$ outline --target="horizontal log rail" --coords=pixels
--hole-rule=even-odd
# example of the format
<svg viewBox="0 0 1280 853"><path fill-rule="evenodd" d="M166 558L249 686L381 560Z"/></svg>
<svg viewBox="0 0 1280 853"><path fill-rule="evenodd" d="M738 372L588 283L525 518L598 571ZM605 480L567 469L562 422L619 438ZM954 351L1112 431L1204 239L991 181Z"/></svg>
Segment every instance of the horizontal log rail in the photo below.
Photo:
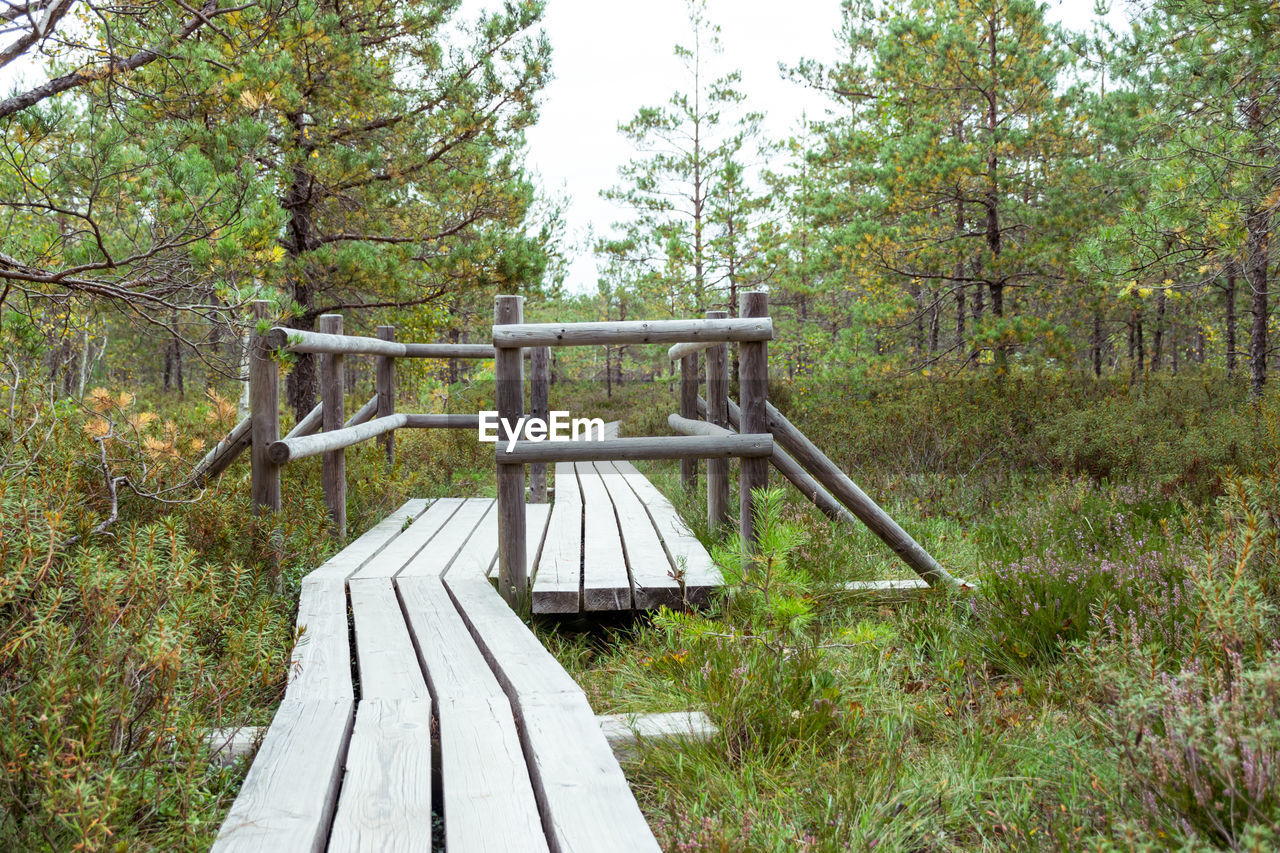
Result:
<svg viewBox="0 0 1280 853"><path fill-rule="evenodd" d="M221 440L210 450L194 468L189 478L190 482L197 486L202 486L219 476L251 443L252 416L246 416Z"/></svg>
<svg viewBox="0 0 1280 853"><path fill-rule="evenodd" d="M478 415L438 414L410 414L405 415L407 428L460 429L478 430L480 419Z"/></svg>
<svg viewBox="0 0 1280 853"><path fill-rule="evenodd" d="M400 413L371 420L359 425L300 437L279 439L270 445L267 452L268 457L273 464L281 465L304 458L343 449L376 437L392 430L405 427L409 415Z"/></svg>
<svg viewBox="0 0 1280 853"><path fill-rule="evenodd" d="M608 439L600 441L517 441L511 447L504 440L498 443L495 454L497 462L504 464L603 461L738 458L762 458L771 455L774 440L769 434L735 435L726 436L712 435L647 437Z"/></svg>
<svg viewBox="0 0 1280 853"><path fill-rule="evenodd" d="M724 341L704 340L706 341L694 341L675 344L669 348L668 353L669 360L674 361L678 361L688 356L694 355L712 347L716 346Z"/></svg>
<svg viewBox="0 0 1280 853"><path fill-rule="evenodd" d="M340 335L281 327L272 327L265 337L267 348L279 351L329 355L367 355L397 358L460 359L492 359L496 357L496 347L486 344L404 343L362 336Z"/></svg>
<svg viewBox="0 0 1280 853"><path fill-rule="evenodd" d="M498 348L582 346L679 343L695 341L711 344L728 341L747 342L769 341L773 336L772 320L766 316L757 318L569 323L495 324L493 328L494 346Z"/></svg>

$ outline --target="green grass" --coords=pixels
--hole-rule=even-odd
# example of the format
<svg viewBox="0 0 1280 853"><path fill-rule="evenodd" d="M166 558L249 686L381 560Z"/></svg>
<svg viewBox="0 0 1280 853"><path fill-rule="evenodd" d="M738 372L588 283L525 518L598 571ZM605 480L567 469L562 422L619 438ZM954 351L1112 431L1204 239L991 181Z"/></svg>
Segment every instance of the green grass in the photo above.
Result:
<svg viewBox="0 0 1280 853"><path fill-rule="evenodd" d="M938 387L924 382L874 393L874 405L814 403L791 388L789 413L836 459L851 465L863 487L955 574L987 583L969 596L928 595L922 600L891 605L829 588L837 581L910 576L865 529L836 527L792 495L778 508L776 522L803 541L787 548L787 575L766 602L751 584L732 584L706 614L663 615L585 635L542 623L543 638L583 686L598 714L703 709L720 730L706 744L652 743L625 769L666 850L879 850L1268 848L1270 821L1280 821L1268 794L1251 819L1224 836L1188 828L1174 788L1159 776L1172 734L1146 722L1157 706L1143 692L1164 677L1196 679L1233 648L1245 650L1243 670L1269 672L1269 650L1250 656L1249 623L1271 642L1276 624L1264 591L1275 573L1276 464L1274 408L1247 408L1231 390L1170 383L1136 390L1047 383L1035 389L999 387L979 380ZM675 502L707 545L702 493L683 494L674 463L639 466ZM1215 472L1229 464L1252 476L1253 509L1213 505L1225 489ZM654 389L645 387L623 428L627 434L660 433L661 404ZM1021 615L1038 600L1065 603L1055 616ZM1158 420L1172 413L1198 428L1182 435ZM913 429L912 417L924 408L945 412ZM1224 758L1222 777L1241 771ZM1280 723L1262 725L1280 740ZM968 444L991 437L987 451Z"/></svg>

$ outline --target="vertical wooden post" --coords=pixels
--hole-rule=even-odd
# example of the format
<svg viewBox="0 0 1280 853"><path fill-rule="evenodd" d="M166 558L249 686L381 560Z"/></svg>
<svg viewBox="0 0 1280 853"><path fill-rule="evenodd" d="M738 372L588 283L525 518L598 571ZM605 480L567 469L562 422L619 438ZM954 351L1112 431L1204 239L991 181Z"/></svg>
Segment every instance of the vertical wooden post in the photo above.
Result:
<svg viewBox="0 0 1280 853"><path fill-rule="evenodd" d="M531 358L531 384L530 401L531 415L545 421L549 420L549 399L550 347L537 347L532 349ZM547 465L543 463L534 463L529 467L530 503L547 503Z"/></svg>
<svg viewBox="0 0 1280 853"><path fill-rule="evenodd" d="M681 373L680 416L691 419L697 419L698 375L698 357L696 353L681 358L680 363ZM698 461L692 458L681 460L681 481L685 492L691 492L697 487Z"/></svg>
<svg viewBox="0 0 1280 853"><path fill-rule="evenodd" d="M345 382L343 356L339 354L322 354L320 369L320 387L322 410L322 429L326 432L342 429L345 421ZM332 526L332 534L338 541L346 537L346 501L345 448L323 453L322 468L322 484ZM337 314L325 314L318 318L317 330L322 333L337 335L343 334L343 317Z"/></svg>
<svg viewBox="0 0 1280 853"><path fill-rule="evenodd" d="M256 326L269 319L269 302L256 300L252 305L251 322L255 325L250 334L249 357L249 389L251 421L251 490L254 513L260 515L265 511L279 512L281 506L280 469L267 456L268 447L279 439L278 367Z"/></svg>
<svg viewBox="0 0 1280 853"><path fill-rule="evenodd" d="M522 612L529 597L527 578L525 497L525 472L523 464L503 464L497 463L497 490L499 574L499 592L514 609ZM523 411L523 361L521 348L498 348L495 361L496 407L500 417L514 424ZM523 297L500 294L495 301L494 325L520 323L523 319ZM508 437L505 428L499 430L500 441L506 441ZM497 459L502 460L501 445L497 451Z"/></svg>
<svg viewBox="0 0 1280 853"><path fill-rule="evenodd" d="M728 344L723 342L706 350L706 378L707 422L729 429L728 412ZM726 459L708 459L707 464L707 515L709 527L713 530L721 528L727 523L729 515L729 475L730 461ZM706 319L724 319L729 315L727 311L707 311Z"/></svg>
<svg viewBox="0 0 1280 853"><path fill-rule="evenodd" d="M768 433L767 397L768 369L766 341L754 342L740 342L739 350L740 431L744 434ZM755 549L757 532L752 502L753 491L767 487L769 459L765 458L742 458L740 462L740 531L744 547L749 553ZM769 316L767 292L753 291L741 294L739 316L745 318L756 318Z"/></svg>
<svg viewBox="0 0 1280 853"><path fill-rule="evenodd" d="M393 357L379 355L376 360L376 375L377 409L376 416L380 418L395 414L395 361ZM395 443L394 430L379 437L384 447L386 459L386 467L389 471L394 466L395 454ZM377 336L380 340L395 341L395 327L387 325L377 327Z"/></svg>

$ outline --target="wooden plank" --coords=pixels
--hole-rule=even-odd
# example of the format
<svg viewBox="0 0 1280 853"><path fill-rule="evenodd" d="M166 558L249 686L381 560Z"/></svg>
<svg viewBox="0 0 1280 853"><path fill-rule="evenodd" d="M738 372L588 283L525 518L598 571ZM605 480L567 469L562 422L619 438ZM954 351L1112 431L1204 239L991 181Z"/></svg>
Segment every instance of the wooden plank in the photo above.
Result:
<svg viewBox="0 0 1280 853"><path fill-rule="evenodd" d="M463 499L453 498L443 498L438 500L410 526L402 531L383 551L363 565L360 570L351 576L352 580L376 577L390 577L395 575L419 553L450 521L463 504Z"/></svg>
<svg viewBox="0 0 1280 853"><path fill-rule="evenodd" d="M673 574L673 566L644 506L612 463L595 463L595 467L613 505L619 527L624 555L634 592L635 609L655 609L660 606L679 607L682 603L682 591Z"/></svg>
<svg viewBox="0 0 1280 853"><path fill-rule="evenodd" d="M430 501L422 499L412 499L380 521L349 545L306 576L305 580L318 580L331 577L344 579L351 575L380 553L405 530L406 523L418 518L430 506Z"/></svg>
<svg viewBox="0 0 1280 853"><path fill-rule="evenodd" d="M397 577L428 576L439 576L447 569L458 552L469 539L473 530L493 505L493 500L486 498L471 498L467 499L447 499L458 502L457 510L431 540L431 547L421 549L399 564L403 567L397 572Z"/></svg>
<svg viewBox="0 0 1280 853"><path fill-rule="evenodd" d="M482 578L449 576L443 580L464 621L513 705L544 823L556 851L656 851L657 845L582 691L527 627Z"/></svg>
<svg viewBox="0 0 1280 853"><path fill-rule="evenodd" d="M582 500L573 463L556 463L555 468L555 500L535 575L533 590L533 613L579 613L582 576Z"/></svg>
<svg viewBox="0 0 1280 853"><path fill-rule="evenodd" d="M354 695L351 673L345 582L337 578L305 579L301 586L297 621L300 637L293 650L286 697L297 699L352 699Z"/></svg>
<svg viewBox="0 0 1280 853"><path fill-rule="evenodd" d="M686 596L692 602L701 603L706 601L712 589L723 586L723 579L706 549L692 533L666 497L630 463L620 461L612 463L645 506L673 565L683 569Z"/></svg>
<svg viewBox="0 0 1280 853"><path fill-rule="evenodd" d="M538 800L554 849L565 853L600 853L604 851L658 851L659 847L617 761L583 693L571 693L526 695L518 698L518 717Z"/></svg>
<svg viewBox="0 0 1280 853"><path fill-rule="evenodd" d="M647 741L706 741L714 737L719 730L705 713L698 711L664 712L663 713L598 715L596 719L614 755L621 761L635 760L639 755L641 744Z"/></svg>
<svg viewBox="0 0 1280 853"><path fill-rule="evenodd" d="M286 697L279 707L257 755L211 849L220 853L260 853L265 850L274 853L318 853L325 851L352 721L352 700L302 701Z"/></svg>
<svg viewBox="0 0 1280 853"><path fill-rule="evenodd" d="M773 445L772 435L763 433L720 436L670 436L606 439L602 441L543 441L519 440L511 444L504 439L495 444L495 459L499 464L508 465L538 462L678 459L683 458L764 458L770 455Z"/></svg>
<svg viewBox="0 0 1280 853"><path fill-rule="evenodd" d="M547 850L547 845L511 705L439 577L401 577L397 584L425 672L437 702L447 848L454 850ZM488 594L507 615L511 612L490 588Z"/></svg>
<svg viewBox="0 0 1280 853"><path fill-rule="evenodd" d="M578 463L575 467L582 493L584 510L583 559L583 608L587 611L632 609L632 589L617 519L614 508L602 479L594 466L589 463Z"/></svg>
<svg viewBox="0 0 1280 853"><path fill-rule="evenodd" d="M425 697L395 701L360 701L346 759L346 767L328 848L334 851L402 851L409 853L431 850L432 822L432 776L431 699Z"/></svg>
<svg viewBox="0 0 1280 853"><path fill-rule="evenodd" d="M429 695L404 617L390 577L350 580L349 587L362 700L408 700L425 698Z"/></svg>
<svg viewBox="0 0 1280 853"><path fill-rule="evenodd" d="M451 573L443 578L444 584L468 628L510 699L521 693L550 692L582 692L577 684L538 640L515 612L511 610L486 580L467 575L455 576Z"/></svg>
<svg viewBox="0 0 1280 853"><path fill-rule="evenodd" d="M772 339L773 329L771 320L765 317L758 319L634 321L523 324L517 321L500 322L496 317L493 329L494 345L500 349L517 347L602 345L607 346L653 343L679 343L687 341L760 341Z"/></svg>
<svg viewBox="0 0 1280 853"><path fill-rule="evenodd" d="M499 518L494 502L488 502L488 506L484 515L452 559L443 569L441 574L457 572L485 578L488 569L498 552Z"/></svg>
<svg viewBox="0 0 1280 853"><path fill-rule="evenodd" d="M551 512L551 503L531 504L527 506L527 543L526 552L529 563L528 576L534 579L536 572L537 564L545 538L549 519ZM495 551L494 557L489 566L485 576L493 579L497 570L497 556Z"/></svg>

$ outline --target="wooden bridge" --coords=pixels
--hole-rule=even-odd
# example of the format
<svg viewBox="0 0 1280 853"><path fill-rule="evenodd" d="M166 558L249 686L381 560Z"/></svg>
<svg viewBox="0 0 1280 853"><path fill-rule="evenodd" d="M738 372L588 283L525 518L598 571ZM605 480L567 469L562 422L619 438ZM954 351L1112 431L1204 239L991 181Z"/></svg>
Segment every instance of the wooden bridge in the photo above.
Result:
<svg viewBox="0 0 1280 853"><path fill-rule="evenodd" d="M214 845L218 851L422 850L601 851L656 850L657 845L583 693L526 626L521 613L552 614L698 606L720 582L719 571L667 499L630 462L641 459L680 459L686 489L696 484L698 459L707 459L707 515L711 530L724 530L729 516L728 457L740 457L739 528L744 549L754 544L753 491L765 486L770 462L833 520L864 522L922 577L922 584L953 586L958 583L767 401L766 341L773 335L764 293L745 294L739 320L709 312L707 320L576 324L523 324L520 297L497 298L493 346L400 344L385 326L376 339L342 335L342 317L325 315L317 333L278 329L255 336L250 375L251 414L201 462L196 479L218 476L243 449L250 448L254 504L259 512L279 511L281 465L322 454L324 488L335 535L345 539L345 447L381 436L389 465L394 458L393 432L403 428L478 428L478 416L395 413L394 358L494 358L498 414L513 425L524 409L524 350L532 351L531 410L546 419L548 346L668 343L682 374L680 409L669 421L677 436L620 439L615 428L600 441L550 442L505 433L495 450L498 496L411 500L302 580L297 622L300 633L286 694ZM322 402L287 435L279 436L278 371L272 350L321 353ZM377 357L377 394L353 415L345 418L343 358L356 353ZM740 404L728 399L727 343L739 344ZM706 350L706 399L699 397L698 355ZM547 504L546 466L554 466L554 504Z"/></svg>

